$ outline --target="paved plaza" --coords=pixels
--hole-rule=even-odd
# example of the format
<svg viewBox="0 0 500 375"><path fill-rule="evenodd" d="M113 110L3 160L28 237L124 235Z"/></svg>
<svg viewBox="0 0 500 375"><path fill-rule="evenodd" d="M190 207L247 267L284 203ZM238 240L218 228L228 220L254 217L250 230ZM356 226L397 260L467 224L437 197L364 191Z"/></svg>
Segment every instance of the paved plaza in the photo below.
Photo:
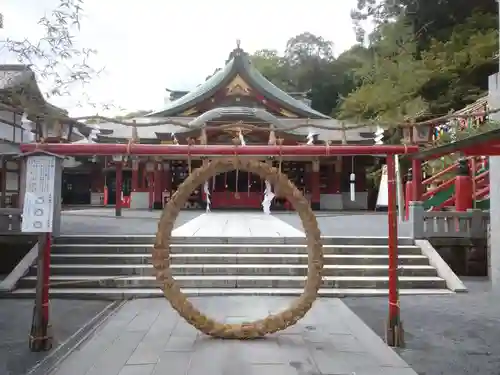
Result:
<svg viewBox="0 0 500 375"><path fill-rule="evenodd" d="M52 375L139 375L166 374L170 375L223 374L264 375L297 374L376 375L417 375L411 368L372 331L339 299L319 299L305 318L285 331L255 341L225 341L204 336L186 323L164 299L142 299L129 301L90 338L61 363ZM285 213L269 216L260 212L246 213L242 223L242 213L223 213L181 212L173 236L215 237L219 236L246 237L304 237L300 220L296 214ZM67 234L155 234L161 212L135 211L125 210L122 218L114 218L112 209L95 209L64 212L62 233ZM293 300L287 297L201 297L191 299L204 312L220 321L235 323L258 319L286 308ZM386 215L329 215L317 216L323 235L372 235L383 236L387 226ZM367 225L359 225L361 220Z"/></svg>
<svg viewBox="0 0 500 375"><path fill-rule="evenodd" d="M231 375L235 374L250 375L294 375L298 374L311 375L327 374L332 375L417 375L408 365L374 333L339 299L319 299L308 314L297 325L262 339L251 341L239 341L215 339L202 335L184 321L164 299L141 299L127 302L116 314L107 320L98 331L60 364L51 375ZM236 323L257 319L286 308L293 300L285 297L206 297L192 299L195 305L209 315L221 321Z"/></svg>
<svg viewBox="0 0 500 375"><path fill-rule="evenodd" d="M61 234L102 234L106 233L121 234L156 234L159 219L162 211L154 211L124 210L122 218L114 218L114 209L106 208L97 208L93 209L63 211ZM350 212L318 212L316 216L322 235L327 236L381 236L386 237L388 234L387 213ZM295 212L274 212L270 215L288 224L301 231L303 230L301 220ZM181 211L174 226L178 227L203 214L203 211ZM398 226L398 233L400 237L408 237L410 233L408 223L400 222ZM245 212L222 212L213 214L230 215L240 215ZM262 213L255 211L248 213L257 215Z"/></svg>

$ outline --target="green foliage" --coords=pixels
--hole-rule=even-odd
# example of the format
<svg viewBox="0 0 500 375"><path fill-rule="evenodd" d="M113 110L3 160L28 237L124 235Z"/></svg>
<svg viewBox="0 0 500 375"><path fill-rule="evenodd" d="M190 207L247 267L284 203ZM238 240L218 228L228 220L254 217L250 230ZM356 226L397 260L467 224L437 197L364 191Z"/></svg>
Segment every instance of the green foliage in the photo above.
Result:
<svg viewBox="0 0 500 375"><path fill-rule="evenodd" d="M251 56L252 62L256 68L269 80L284 91L291 92L306 93L312 101L312 107L322 113L335 115L344 97L357 87L353 69L362 65L364 48L353 49L351 54L345 53L336 58L333 55L333 46L331 42L307 32L305 32L290 39L287 43L284 56L280 56L276 50L263 49L256 52Z"/></svg>
<svg viewBox="0 0 500 375"><path fill-rule="evenodd" d="M362 84L342 102L340 116L347 118L376 119L399 122L409 117L416 119L421 113L439 115L460 109L481 97L487 90L488 76L497 71L498 39L498 16L494 0L482 0L475 2L460 0L443 0L438 2L427 0L358 0L358 9L351 14L359 29L360 21L371 19L377 26L370 36L367 48L371 55L355 73ZM362 30L358 30L359 36L364 38Z"/></svg>

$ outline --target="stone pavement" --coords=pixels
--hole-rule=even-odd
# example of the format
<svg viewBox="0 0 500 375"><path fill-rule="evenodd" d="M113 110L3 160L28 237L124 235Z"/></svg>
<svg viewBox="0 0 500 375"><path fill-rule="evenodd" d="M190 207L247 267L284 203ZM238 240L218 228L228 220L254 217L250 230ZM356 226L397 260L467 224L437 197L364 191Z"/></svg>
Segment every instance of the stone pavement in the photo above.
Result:
<svg viewBox="0 0 500 375"><path fill-rule="evenodd" d="M33 366L42 361L49 361L57 347L64 344L73 337L78 336L77 332L83 328L87 323L112 303L108 301L102 301L54 300L50 302L52 333L54 337L53 350L49 352L31 352L28 346L28 341L32 318L34 301L30 300L8 299L0 299L0 375L25 375Z"/></svg>
<svg viewBox="0 0 500 375"><path fill-rule="evenodd" d="M156 234L158 221L162 211L134 210L123 210L123 218L114 218L114 209L106 208L96 208L83 210L63 211L61 230L63 234L100 234L105 233L122 234ZM316 216L322 235L327 236L381 236L386 237L388 233L387 217L386 213L357 212L346 212L338 213L320 211ZM303 230L299 216L294 212L273 212L271 216L288 224L301 231ZM177 227L203 214L203 211L181 211L175 223ZM399 237L404 237L410 234L408 223L399 223L398 228ZM221 214L237 214L234 212L221 212ZM254 211L249 213L261 213Z"/></svg>
<svg viewBox="0 0 500 375"><path fill-rule="evenodd" d="M189 237L193 236L200 237L279 237L305 237L304 232L297 229L283 221L271 215L267 215L261 212L241 212L237 213L233 212L217 213L209 212L211 213L204 213L173 230L172 236L185 237Z"/></svg>
<svg viewBox="0 0 500 375"><path fill-rule="evenodd" d="M162 299L142 299L130 301L103 325L98 332L63 361L51 375L227 375L239 374L280 375L297 374L310 375L331 374L340 375L417 375L413 370L338 299L319 299L308 314L295 326L261 340L245 341L234 341L213 339L202 335L189 325ZM194 304L203 311L214 318L234 323L257 319L286 308L292 299L284 297L202 297L192 299Z"/></svg>

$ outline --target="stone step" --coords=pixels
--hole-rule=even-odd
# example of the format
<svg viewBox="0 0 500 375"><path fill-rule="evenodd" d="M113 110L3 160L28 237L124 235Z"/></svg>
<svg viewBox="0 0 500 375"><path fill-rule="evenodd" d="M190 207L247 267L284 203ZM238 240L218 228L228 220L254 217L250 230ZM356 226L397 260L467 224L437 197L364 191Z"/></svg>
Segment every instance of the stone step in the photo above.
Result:
<svg viewBox="0 0 500 375"><path fill-rule="evenodd" d="M259 244L305 244L306 241L305 237L172 237L172 243L177 244L201 244L205 243L212 244L246 244L250 243ZM55 238L54 244L154 244L156 236L154 235L64 235ZM388 239L386 236L376 237L363 237L359 236L351 237L322 236L323 243L333 245L388 245ZM413 239L401 237L397 240L400 245L413 245Z"/></svg>
<svg viewBox="0 0 500 375"><path fill-rule="evenodd" d="M304 287L306 276L246 276L238 275L206 276L181 275L175 277L180 288L186 288L300 288ZM50 279L51 287L67 288L94 288L98 287L111 288L150 288L157 287L158 283L154 276L123 276L118 277L110 276L98 276L52 275ZM324 276L322 282L322 287L348 289L353 288L376 289L388 289L388 276ZM439 277L400 276L398 286L403 289L415 288L420 289L431 288L446 289L446 281ZM26 276L19 281L18 288L34 288L36 283L36 276Z"/></svg>
<svg viewBox="0 0 500 375"><path fill-rule="evenodd" d="M172 264L307 264L307 254L285 253L269 253L265 254L253 253L191 253L181 254L173 253L170 258ZM51 260L52 264L91 264L95 265L106 264L151 264L151 253L130 253L126 254L114 253L57 253L51 255ZM384 265L388 264L388 254L324 254L324 260L325 264L338 264L375 265L377 264ZM404 265L429 265L428 257L422 255L408 255L399 255L399 264Z"/></svg>
<svg viewBox="0 0 500 375"><path fill-rule="evenodd" d="M238 275L249 276L253 275L284 276L306 276L308 268L306 264L233 264L172 264L170 268L173 276L190 275L196 276L203 275L225 275L234 276ZM87 276L123 276L127 275L148 276L153 276L156 272L151 264L136 265L108 264L97 265L93 264L56 264L51 266L51 274L56 275ZM388 272L388 265L324 265L323 276L386 276ZM399 276L438 276L435 268L429 265L404 265L399 267ZM32 267L28 275L36 275L37 267Z"/></svg>
<svg viewBox="0 0 500 375"><path fill-rule="evenodd" d="M104 299L119 300L135 298L164 298L161 288L144 288L142 289L134 288L50 288L50 298L67 299ZM303 290L290 288L283 289L271 288L206 288L182 288L183 293L189 296L248 296L252 295L263 296L299 296ZM326 288L318 290L321 297L349 297L388 296L388 289L367 289L359 288L353 289ZM447 289L439 289L400 289L400 295L449 295L454 293ZM9 297L22 298L35 298L35 288L28 289L19 289L14 291ZM404 300L402 304L404 307Z"/></svg>
<svg viewBox="0 0 500 375"><path fill-rule="evenodd" d="M238 245L230 244L173 244L170 246L172 253L184 254L185 253L236 253L240 254L245 253L263 254L270 253L307 253L307 245L273 244L252 244L242 244ZM152 244L73 244L69 245L55 244L52 250L53 254L86 253L120 253L124 254L135 253L151 253L152 249ZM388 249L387 245L323 245L323 250L325 254L388 254ZM421 250L418 246L412 245L400 245L397 252L402 255L421 255Z"/></svg>

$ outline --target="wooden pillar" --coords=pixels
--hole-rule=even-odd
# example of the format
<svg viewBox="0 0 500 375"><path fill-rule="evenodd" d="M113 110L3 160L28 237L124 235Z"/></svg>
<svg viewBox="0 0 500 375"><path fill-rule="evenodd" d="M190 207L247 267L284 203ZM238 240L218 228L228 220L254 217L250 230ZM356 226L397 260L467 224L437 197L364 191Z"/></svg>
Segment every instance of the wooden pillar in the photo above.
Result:
<svg viewBox="0 0 500 375"><path fill-rule="evenodd" d="M326 193L331 194L335 194L336 187L336 183L335 178L336 180L336 174L334 162L329 161L327 165L327 189Z"/></svg>
<svg viewBox="0 0 500 375"><path fill-rule="evenodd" d="M336 161L335 162L335 182L334 193L336 194L340 194L342 193L341 189L342 169L343 161L342 156L338 156Z"/></svg>
<svg viewBox="0 0 500 375"><path fill-rule="evenodd" d="M7 173L7 162L3 156L1 159L1 188L0 186L1 192L0 208L5 208L6 206L6 193ZM20 176L21 171L19 169L18 172Z"/></svg>
<svg viewBox="0 0 500 375"><path fill-rule="evenodd" d="M147 161L145 167L145 171L144 171L148 187L148 195L149 209L152 210L154 205L154 183L155 163L152 161Z"/></svg>
<svg viewBox="0 0 500 375"><path fill-rule="evenodd" d="M470 174L470 168L469 170L468 160L464 158L459 160L458 164L458 168L457 175L455 178L455 211L466 211L473 208L473 189L472 178Z"/></svg>
<svg viewBox="0 0 500 375"><path fill-rule="evenodd" d="M310 179L311 183L311 208L314 210L320 210L320 164L319 160L314 160L312 163L311 175Z"/></svg>
<svg viewBox="0 0 500 375"><path fill-rule="evenodd" d="M420 201L423 193L422 180L422 160L414 159L412 161L412 169L413 187L412 200L416 201Z"/></svg>
<svg viewBox="0 0 500 375"><path fill-rule="evenodd" d="M120 217L118 216L122 216L122 194L123 174L122 176L123 168L123 163L124 162L120 161L115 163L116 178L115 185L115 198L116 202L115 207L115 216Z"/></svg>
<svg viewBox="0 0 500 375"><path fill-rule="evenodd" d="M162 163L158 162L155 163L154 178L154 194L153 209L154 209L158 210L163 208L162 197L162 191L163 193L162 184Z"/></svg>
<svg viewBox="0 0 500 375"><path fill-rule="evenodd" d="M166 161L163 165L163 191L167 191L167 192L171 193L172 185L172 183L171 162L170 161Z"/></svg>
<svg viewBox="0 0 500 375"><path fill-rule="evenodd" d="M140 161L136 159L132 160L132 167L131 186L131 192L136 192L139 188L139 167Z"/></svg>

